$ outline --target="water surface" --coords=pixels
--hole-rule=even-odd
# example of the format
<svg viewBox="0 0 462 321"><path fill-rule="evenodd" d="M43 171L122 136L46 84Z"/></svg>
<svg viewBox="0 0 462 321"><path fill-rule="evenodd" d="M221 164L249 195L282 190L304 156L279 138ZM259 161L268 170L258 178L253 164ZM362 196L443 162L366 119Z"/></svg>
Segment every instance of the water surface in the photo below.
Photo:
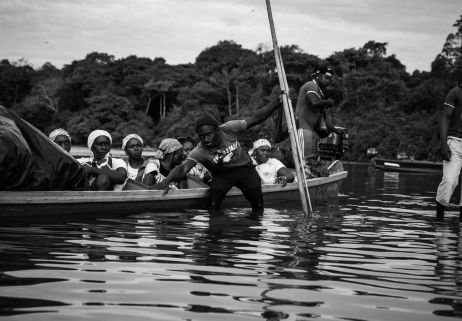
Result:
<svg viewBox="0 0 462 321"><path fill-rule="evenodd" d="M346 165L350 175L344 184L338 203L315 208L316 217L306 219L300 209L292 204L286 209L266 209L261 221L250 220L245 209L227 209L224 216L212 217L204 210L190 210L182 212L144 213L128 216L117 213L114 217L98 218L80 217L1 222L0 229L0 317L4 320L313 320L454 320L462 317L462 242L457 211L449 211L443 224L434 224L434 198L439 175L373 172L364 165Z"/></svg>

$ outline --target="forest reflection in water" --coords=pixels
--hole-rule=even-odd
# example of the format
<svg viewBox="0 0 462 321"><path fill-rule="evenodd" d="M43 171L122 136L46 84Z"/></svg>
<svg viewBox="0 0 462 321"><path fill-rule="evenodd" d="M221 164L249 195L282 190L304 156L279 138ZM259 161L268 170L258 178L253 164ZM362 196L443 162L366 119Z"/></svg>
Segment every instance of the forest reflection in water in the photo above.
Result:
<svg viewBox="0 0 462 321"><path fill-rule="evenodd" d="M338 204L316 207L316 217L309 219L305 218L296 204L284 209L266 209L261 221L250 220L244 210L230 209L222 216L212 217L203 210L190 210L181 212L145 213L129 216L116 215L104 218L52 218L19 222L2 222L0 229L0 316L6 320L210 320L420 320L448 320L462 317L462 242L457 211L449 211L445 223L434 224L434 195L439 179L438 175L375 172L365 165L345 165L350 175L344 184Z"/></svg>

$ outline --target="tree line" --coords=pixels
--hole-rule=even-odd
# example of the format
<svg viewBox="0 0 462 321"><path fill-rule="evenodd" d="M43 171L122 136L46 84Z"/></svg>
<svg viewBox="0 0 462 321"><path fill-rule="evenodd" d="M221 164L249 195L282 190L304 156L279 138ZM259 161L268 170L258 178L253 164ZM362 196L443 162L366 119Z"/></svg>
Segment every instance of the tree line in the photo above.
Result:
<svg viewBox="0 0 462 321"><path fill-rule="evenodd" d="M136 132L151 146L166 137L194 136L194 119L202 112L209 112L221 121L243 118L253 113L279 91L273 51L261 45L255 50L249 50L228 39L203 50L192 64L169 65L161 56L154 59L134 56L118 59L107 53L93 52L81 60L75 60L59 69L48 62L36 70L23 60L12 62L5 59L0 62L0 104L12 110L47 134L57 127L67 128L73 138L73 144L85 145L87 135L94 129L105 129L112 133L114 145L118 146L125 135ZM322 64L331 66L335 74L334 86L327 91L337 105L329 111L336 124L349 129L351 146L345 156L348 160L365 160L368 147L375 147L383 157L395 157L398 152L404 152L418 159L439 160L437 129L438 116L447 92L455 85L456 61L461 55L462 17L453 24L457 31L449 34L443 43L441 53L436 56L429 71L415 71L410 74L395 55L387 55L387 43L369 41L360 48L351 48L336 52L324 59L302 51L297 45L280 47L289 85L296 92L315 69ZM242 143L248 147L255 138L265 137L271 140L275 133L274 121L268 121L239 137ZM281 146L289 147L286 140Z"/></svg>

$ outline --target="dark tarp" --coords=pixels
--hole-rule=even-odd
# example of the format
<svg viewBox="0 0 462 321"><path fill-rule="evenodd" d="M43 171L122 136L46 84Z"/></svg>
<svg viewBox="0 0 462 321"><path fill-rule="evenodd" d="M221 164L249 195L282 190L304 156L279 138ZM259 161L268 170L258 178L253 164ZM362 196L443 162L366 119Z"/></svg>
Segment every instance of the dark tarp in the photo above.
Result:
<svg viewBox="0 0 462 321"><path fill-rule="evenodd" d="M281 106L278 110L277 116L275 122L275 129L274 142L277 143L281 142L290 136L289 135L287 124L285 119L284 108Z"/></svg>
<svg viewBox="0 0 462 321"><path fill-rule="evenodd" d="M36 128L22 119L13 112L0 105L0 190L74 190L82 188L85 181L85 175L83 167L68 153L52 142L41 132Z"/></svg>

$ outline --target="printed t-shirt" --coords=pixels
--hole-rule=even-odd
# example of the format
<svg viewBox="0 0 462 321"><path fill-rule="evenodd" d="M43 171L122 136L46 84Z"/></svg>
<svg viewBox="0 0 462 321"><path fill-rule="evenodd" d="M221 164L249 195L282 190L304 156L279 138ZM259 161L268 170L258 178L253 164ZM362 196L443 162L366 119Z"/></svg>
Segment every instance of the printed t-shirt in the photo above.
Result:
<svg viewBox="0 0 462 321"><path fill-rule="evenodd" d="M232 120L220 125L217 129L215 138L218 140L218 147L210 147L204 146L201 142L192 150L187 158L196 162L201 163L211 172L246 166L252 166L252 160L248 154L240 145L236 136L236 134L247 129L247 124L245 120Z"/></svg>
<svg viewBox="0 0 462 321"><path fill-rule="evenodd" d="M209 172L208 171L201 163L197 163L188 173L187 175L190 176L197 177L201 179L204 179L205 175Z"/></svg>

